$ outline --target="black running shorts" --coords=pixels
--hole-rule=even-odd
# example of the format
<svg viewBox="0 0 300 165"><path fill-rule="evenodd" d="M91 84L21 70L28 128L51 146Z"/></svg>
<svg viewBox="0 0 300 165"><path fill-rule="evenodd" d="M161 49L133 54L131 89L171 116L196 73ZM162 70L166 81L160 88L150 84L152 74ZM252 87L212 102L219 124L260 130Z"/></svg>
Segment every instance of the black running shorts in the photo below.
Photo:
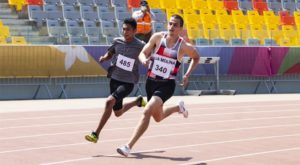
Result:
<svg viewBox="0 0 300 165"><path fill-rule="evenodd" d="M147 98L148 102L150 100L152 96L157 96L161 98L163 102L167 101L173 94L175 90L176 84L175 80L159 80L148 77L146 81L146 88Z"/></svg>
<svg viewBox="0 0 300 165"><path fill-rule="evenodd" d="M112 96L116 99L116 102L114 106L113 105L113 110L116 111L122 109L123 105L123 99L131 93L134 87L134 85L133 83L129 83L123 82L113 79L111 79L110 82L110 92Z"/></svg>

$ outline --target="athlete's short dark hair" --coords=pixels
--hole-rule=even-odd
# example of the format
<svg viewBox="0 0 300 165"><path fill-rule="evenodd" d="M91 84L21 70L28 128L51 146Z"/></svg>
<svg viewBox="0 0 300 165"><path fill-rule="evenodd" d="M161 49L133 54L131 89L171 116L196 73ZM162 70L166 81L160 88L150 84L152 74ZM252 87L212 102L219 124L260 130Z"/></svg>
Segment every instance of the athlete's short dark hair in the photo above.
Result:
<svg viewBox="0 0 300 165"><path fill-rule="evenodd" d="M179 20L180 22L180 27L183 27L184 23L184 22L183 18L179 15L177 14L175 14L170 17L174 17L174 18Z"/></svg>
<svg viewBox="0 0 300 165"><path fill-rule="evenodd" d="M125 20L124 18L123 24L128 24L135 30L137 27L137 23L135 19L133 18L126 18Z"/></svg>

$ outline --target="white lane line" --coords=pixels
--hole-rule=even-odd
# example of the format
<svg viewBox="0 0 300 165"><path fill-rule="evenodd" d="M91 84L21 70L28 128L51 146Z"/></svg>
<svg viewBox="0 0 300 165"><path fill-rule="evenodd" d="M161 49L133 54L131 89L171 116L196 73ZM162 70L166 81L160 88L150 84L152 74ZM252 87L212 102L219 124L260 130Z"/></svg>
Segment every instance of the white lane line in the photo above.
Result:
<svg viewBox="0 0 300 165"><path fill-rule="evenodd" d="M229 140L225 141L221 141L205 143L201 143L186 145L175 146L162 148L158 148L154 149L137 151L131 152L131 154L139 153L156 152L154 151L169 150L180 149L194 147L202 146L215 145L228 143L245 142L261 140L272 139L280 138L293 137L300 136L300 134L290 134L288 135L270 136L258 137L242 139ZM54 162L43 163L39 165L50 165L61 164L71 162L75 162L79 161L90 160L94 158L92 157L84 157L82 158L72 159ZM121 156L118 154L113 154L109 155L104 155L104 157L107 156L107 157L116 156ZM207 161L202 161L205 162ZM194 164L196 163L191 163ZM299 148L300 150L300 147Z"/></svg>
<svg viewBox="0 0 300 165"><path fill-rule="evenodd" d="M55 118L65 118L85 116L94 116L103 112L98 112L96 113L83 114L67 115L53 115L49 116L33 117L26 117L10 118L0 119L0 121L4 121L19 120L27 120L38 119ZM265 106L261 105L243 105L231 106L233 105L227 106L222 106L222 110L226 109L239 108L254 108L271 107L276 107L294 105L300 105L300 103L296 103L294 104L287 104L283 105L279 104L269 105ZM205 110L209 109L218 108L220 107L215 106L217 107L190 107L189 109ZM143 112L140 110L133 110L135 111L131 111L127 112L127 113L131 114ZM256 111L254 112L258 112L260 111ZM291 109L290 107L289 109Z"/></svg>
<svg viewBox="0 0 300 165"><path fill-rule="evenodd" d="M212 116L217 116L222 115L222 116L226 115L230 115L247 114L264 113L268 113L272 112L272 114L276 113L287 112L298 112L299 110L299 108L295 108L297 109L287 110L282 110L258 111L254 111L238 112L220 113L205 114L201 114L191 115L191 117L195 117ZM88 121L86 122L71 122L65 123L47 124L29 125L16 126L8 127L4 127L0 128L0 130L6 129L10 129L27 128L38 127L51 126L70 125L80 124L84 124L95 123L99 121ZM123 119L122 118L118 119L110 120L110 122L114 122L131 121L135 121L139 119L140 118L133 118ZM182 118L182 116L180 115L178 116L173 116L173 118Z"/></svg>
<svg viewBox="0 0 300 165"><path fill-rule="evenodd" d="M33 117L24 117L12 118L0 119L0 123L2 121L10 121L19 120L17 121L22 120L35 120L44 119L59 118L66 118L77 117L92 116L97 116L95 115L100 114L100 112L98 113L92 113L94 114L90 113L88 114L84 113L80 114L68 115L57 115L49 116Z"/></svg>
<svg viewBox="0 0 300 165"><path fill-rule="evenodd" d="M273 125L269 126L251 127L240 128L230 129L213 130L205 131L195 131L180 133L175 133L160 135L147 136L140 138L143 139L150 139L162 137L177 136L189 135L193 134L210 133L222 132L237 131L245 130L260 129L270 128L283 127L287 127L300 126L300 124L287 124L283 125ZM0 154L9 153L19 152L26 151L38 150L42 149L57 148L71 146L76 146L80 145L91 144L87 142L85 143L75 143L60 145L56 145L41 147L28 148L11 150L1 151L0 150ZM109 142L121 141L125 141L129 139L127 138L122 138L120 139L104 140L100 142L102 143Z"/></svg>
<svg viewBox="0 0 300 165"><path fill-rule="evenodd" d="M300 147L294 147L292 148L287 148L276 150L272 150L260 152L257 152L245 154L229 156L225 157L221 157L212 159L204 160L200 161L190 162L182 164L180 165L192 165L204 163L213 162L224 160L232 159L237 158L248 157L260 155L263 155L275 153L291 151L300 150Z"/></svg>
<svg viewBox="0 0 300 165"><path fill-rule="evenodd" d="M189 125L208 124L212 124L230 122L234 122L251 121L266 120L283 119L287 119L300 118L300 116L282 116L278 117L269 117L255 118L237 119L231 120L233 119L227 120L209 121L193 122L189 122L174 124L170 124L156 125L152 126L153 128L166 127L178 126ZM88 133L91 131L82 130L80 131L61 132L56 133L38 134L34 135L22 136L16 136L10 137L0 138L0 140L13 140L18 139L31 138L47 136L65 135L72 134L76 134L80 133L81 134ZM105 129L104 127L104 131L113 131L130 129L134 129L136 127L125 127L123 128L117 128Z"/></svg>

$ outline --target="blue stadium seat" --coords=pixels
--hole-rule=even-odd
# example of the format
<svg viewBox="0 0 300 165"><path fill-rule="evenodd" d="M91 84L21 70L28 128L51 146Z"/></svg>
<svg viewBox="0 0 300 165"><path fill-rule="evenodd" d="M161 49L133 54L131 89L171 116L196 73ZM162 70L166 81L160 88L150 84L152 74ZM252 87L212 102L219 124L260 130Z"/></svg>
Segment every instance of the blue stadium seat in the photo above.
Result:
<svg viewBox="0 0 300 165"><path fill-rule="evenodd" d="M224 45L222 46L226 45L227 45L227 44L224 39L216 38L212 40L212 45Z"/></svg>
<svg viewBox="0 0 300 165"><path fill-rule="evenodd" d="M243 40L238 38L232 38L230 41L230 45L235 46L240 46L244 45Z"/></svg>
<svg viewBox="0 0 300 165"><path fill-rule="evenodd" d="M108 8L110 5L110 0L94 0L95 4L99 7L103 7Z"/></svg>
<svg viewBox="0 0 300 165"><path fill-rule="evenodd" d="M70 38L69 36L69 44L72 45L86 45L87 43L87 39L86 41L85 37L75 37L71 36Z"/></svg>
<svg viewBox="0 0 300 165"><path fill-rule="evenodd" d="M58 5L58 6L61 5L61 1L59 0L44 0L44 2L45 4Z"/></svg>
<svg viewBox="0 0 300 165"><path fill-rule="evenodd" d="M46 14L46 18L49 19L62 21L64 19L63 14L61 11L49 11L45 12Z"/></svg>
<svg viewBox="0 0 300 165"><path fill-rule="evenodd" d="M153 31L156 32L165 31L166 29L165 25L163 24L165 23L159 22L153 22L152 26L153 24Z"/></svg>
<svg viewBox="0 0 300 165"><path fill-rule="evenodd" d="M264 40L264 45L267 46L278 46L278 45L274 39L267 38L265 39Z"/></svg>
<svg viewBox="0 0 300 165"><path fill-rule="evenodd" d="M253 38L248 38L247 41L247 45L250 46L259 46L260 44L260 43L259 39Z"/></svg>
<svg viewBox="0 0 300 165"><path fill-rule="evenodd" d="M296 10L299 11L300 11L300 0L296 0Z"/></svg>
<svg viewBox="0 0 300 165"><path fill-rule="evenodd" d="M35 23L37 27L42 27L45 19L47 18L47 13L46 13L43 11L32 11L30 15L29 16L29 20Z"/></svg>
<svg viewBox="0 0 300 165"><path fill-rule="evenodd" d="M98 13L99 15L100 22L105 21L110 21L115 20L115 17L114 12L110 11L111 12L104 12Z"/></svg>
<svg viewBox="0 0 300 165"><path fill-rule="evenodd" d="M127 7L115 7L115 14L116 20L124 20L126 18L130 18L132 15L130 12L129 13Z"/></svg>
<svg viewBox="0 0 300 165"><path fill-rule="evenodd" d="M62 5L62 10L63 12L70 11L75 12L76 10L75 6L71 5Z"/></svg>
<svg viewBox="0 0 300 165"><path fill-rule="evenodd" d="M55 38L67 36L67 30L65 26L60 26L60 24L58 20L48 20L47 18L46 22L48 34L51 37L55 37Z"/></svg>
<svg viewBox="0 0 300 165"><path fill-rule="evenodd" d="M79 12L73 11L65 11L64 13L63 11L63 16L65 20L72 20L76 21L81 22L81 16Z"/></svg>
<svg viewBox="0 0 300 165"><path fill-rule="evenodd" d="M82 6L82 5L85 6L96 6L95 2L93 1L95 0L78 0L78 4Z"/></svg>
<svg viewBox="0 0 300 165"><path fill-rule="evenodd" d="M92 36L90 37L95 36L93 37L98 36L100 35L100 27L97 27L96 23L93 21L84 21L83 23L86 36Z"/></svg>
<svg viewBox="0 0 300 165"><path fill-rule="evenodd" d="M290 14L294 14L293 13L296 9L296 5L294 0L282 0L282 9L285 11L289 11Z"/></svg>
<svg viewBox="0 0 300 165"><path fill-rule="evenodd" d="M127 8L128 7L127 0L111 0L111 3L113 7L126 7Z"/></svg>
<svg viewBox="0 0 300 165"><path fill-rule="evenodd" d="M44 4L43 7L43 11L61 11L61 10L60 6L55 5L51 4Z"/></svg>
<svg viewBox="0 0 300 165"><path fill-rule="evenodd" d="M88 12L95 12L93 7L92 6L84 5L80 5L79 9L81 13Z"/></svg>
<svg viewBox="0 0 300 165"><path fill-rule="evenodd" d="M277 13L282 10L282 5L280 1L281 0L277 1L279 0L267 0L268 8L270 10L275 11L273 12Z"/></svg>
<svg viewBox="0 0 300 165"><path fill-rule="evenodd" d="M97 9L98 14L105 12L111 12L111 10L107 7L102 7L98 6Z"/></svg>
<svg viewBox="0 0 300 165"><path fill-rule="evenodd" d="M99 22L99 18L97 12L83 12L85 13L81 13L81 18L82 16L83 21L92 21Z"/></svg>
<svg viewBox="0 0 300 165"><path fill-rule="evenodd" d="M210 45L208 40L204 38L197 38L196 41L196 45L201 46L203 46Z"/></svg>
<svg viewBox="0 0 300 165"><path fill-rule="evenodd" d="M78 1L76 0L61 0L61 4L64 5L70 5L77 6L78 5Z"/></svg>
<svg viewBox="0 0 300 165"><path fill-rule="evenodd" d="M252 1L250 0L238 0L238 6L240 10L244 11L253 10Z"/></svg>
<svg viewBox="0 0 300 165"><path fill-rule="evenodd" d="M87 40L88 38L88 45L100 45L101 44L100 39L99 37L89 36L88 36Z"/></svg>
<svg viewBox="0 0 300 165"><path fill-rule="evenodd" d="M167 21L166 14L164 13L155 13L154 15L153 13L152 19L153 21L158 22L166 23Z"/></svg>
<svg viewBox="0 0 300 165"><path fill-rule="evenodd" d="M133 15L129 12L123 12L121 13L116 13L116 19L119 20L123 20L127 18L129 18Z"/></svg>
<svg viewBox="0 0 300 165"><path fill-rule="evenodd" d="M77 21L71 20L66 20L66 25L67 31L69 36L74 36L78 37L80 36L84 36L85 32L84 34L84 28L80 26L80 25Z"/></svg>

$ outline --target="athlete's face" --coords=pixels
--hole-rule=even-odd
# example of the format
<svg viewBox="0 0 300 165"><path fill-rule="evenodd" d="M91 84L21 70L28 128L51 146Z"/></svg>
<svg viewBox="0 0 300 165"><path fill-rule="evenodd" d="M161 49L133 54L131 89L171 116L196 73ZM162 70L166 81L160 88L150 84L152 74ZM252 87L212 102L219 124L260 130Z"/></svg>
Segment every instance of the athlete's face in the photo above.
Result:
<svg viewBox="0 0 300 165"><path fill-rule="evenodd" d="M131 25L127 24L123 24L122 29L123 35L125 39L125 41L131 41L134 37L136 30L134 29L133 28Z"/></svg>
<svg viewBox="0 0 300 165"><path fill-rule="evenodd" d="M169 22L168 23L168 30L170 34L179 34L182 29L182 27L180 27L180 20L173 17L171 17Z"/></svg>

